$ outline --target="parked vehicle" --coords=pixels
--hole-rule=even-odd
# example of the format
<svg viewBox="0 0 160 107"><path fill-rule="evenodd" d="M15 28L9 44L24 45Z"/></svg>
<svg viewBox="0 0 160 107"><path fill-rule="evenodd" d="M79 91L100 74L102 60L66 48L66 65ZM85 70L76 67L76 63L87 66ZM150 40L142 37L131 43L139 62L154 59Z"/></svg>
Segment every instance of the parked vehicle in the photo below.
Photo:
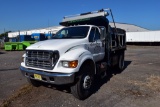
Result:
<svg viewBox="0 0 160 107"><path fill-rule="evenodd" d="M4 47L6 48L3 48L7 51L16 50L24 50L29 46L32 44L33 44L39 41L47 40L47 36L46 38L45 34L39 33L34 33L31 35L18 35L17 37L9 38L9 41L11 42L5 42L5 46Z"/></svg>
<svg viewBox="0 0 160 107"><path fill-rule="evenodd" d="M86 13L74 16L64 17L64 18L60 25L67 26L60 30L54 35L53 39L40 42L34 44L26 48L26 52L23 56L23 60L21 64L20 69L23 74L27 79L33 86L39 86L40 82L44 82L52 84L62 85L66 84L70 85L72 94L77 98L82 100L88 97L91 93L92 86L94 85L94 78L97 76L105 77L107 73L107 67L115 67L120 70L124 70L124 58L126 47L126 36L125 31L119 28L111 28L108 19L105 17L110 14L107 11L111 12L110 8L102 10Z"/></svg>

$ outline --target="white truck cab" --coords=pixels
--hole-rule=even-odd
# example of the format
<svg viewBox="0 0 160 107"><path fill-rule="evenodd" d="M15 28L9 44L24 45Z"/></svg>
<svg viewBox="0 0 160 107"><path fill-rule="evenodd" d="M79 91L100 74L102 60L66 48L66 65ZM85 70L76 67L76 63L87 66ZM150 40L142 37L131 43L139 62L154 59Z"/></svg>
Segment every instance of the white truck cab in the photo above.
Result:
<svg viewBox="0 0 160 107"><path fill-rule="evenodd" d="M40 81L52 84L62 85L66 84L70 84L72 93L75 97L79 99L83 99L87 98L90 94L93 84L94 77L98 74L102 74L105 75L107 66L112 66L112 62L114 62L113 65L119 65L119 68L124 69L124 50L126 49L125 44L125 34L121 35L123 39L117 43L120 43L114 49L112 45L113 40L112 36L116 36L110 33L110 27L105 17L107 15L105 11L102 10L95 13L82 14L82 15L70 18L65 18L60 24L67 26L57 32L51 40L49 40L38 42L30 46L26 49L26 53L23 56L23 60L21 63L20 69L22 73L32 85L36 86L40 86ZM100 26L93 23L97 22L95 20L99 21L98 23L105 23Z"/></svg>

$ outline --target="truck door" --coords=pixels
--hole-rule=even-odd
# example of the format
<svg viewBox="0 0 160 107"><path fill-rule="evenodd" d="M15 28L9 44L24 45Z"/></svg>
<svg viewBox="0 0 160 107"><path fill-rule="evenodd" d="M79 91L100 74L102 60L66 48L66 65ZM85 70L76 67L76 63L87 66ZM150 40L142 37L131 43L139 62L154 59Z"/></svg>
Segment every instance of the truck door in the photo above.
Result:
<svg viewBox="0 0 160 107"><path fill-rule="evenodd" d="M99 28L93 27L92 27L90 32L89 39L89 50L93 55L94 60L97 61L101 60L103 56L100 55L104 54L104 48L103 50L104 46L103 48L102 43L100 39L100 33L98 29Z"/></svg>

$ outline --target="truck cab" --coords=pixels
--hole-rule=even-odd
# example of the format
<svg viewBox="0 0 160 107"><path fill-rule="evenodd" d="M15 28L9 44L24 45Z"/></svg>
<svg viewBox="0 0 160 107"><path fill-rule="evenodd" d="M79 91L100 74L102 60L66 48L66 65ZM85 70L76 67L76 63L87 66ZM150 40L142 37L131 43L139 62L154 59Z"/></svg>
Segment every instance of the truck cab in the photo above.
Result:
<svg viewBox="0 0 160 107"><path fill-rule="evenodd" d="M94 84L94 78L98 75L105 76L107 72L107 67L111 67L116 66L122 71L124 67L124 52L126 48L125 39L125 30L116 30L121 32L114 33L114 29L109 26L109 20L105 17L109 14L103 10L99 10L101 11L85 13L77 16L68 17L64 17L60 25L66 26L60 30L54 35L53 39L44 41L38 42L30 46L26 49L26 53L23 56L23 60L21 63L20 69L22 73L33 86L39 86L40 82L44 82L52 84L63 85L67 84L70 85L72 94L79 99L84 99L89 96L91 91Z"/></svg>
<svg viewBox="0 0 160 107"><path fill-rule="evenodd" d="M62 39L71 40L75 42L80 40L81 42L79 43L77 42L77 47L74 43L73 48L71 45L69 49L71 50L78 47L78 48L81 47L90 52L93 56L93 58L95 62L99 61L103 59L105 54L104 48L106 47L102 46L102 42L100 38L101 38L101 31L97 26L91 25L80 25L72 27L67 27L60 30L53 38L54 39ZM65 47L67 45L66 43ZM64 43L65 45L65 42Z"/></svg>

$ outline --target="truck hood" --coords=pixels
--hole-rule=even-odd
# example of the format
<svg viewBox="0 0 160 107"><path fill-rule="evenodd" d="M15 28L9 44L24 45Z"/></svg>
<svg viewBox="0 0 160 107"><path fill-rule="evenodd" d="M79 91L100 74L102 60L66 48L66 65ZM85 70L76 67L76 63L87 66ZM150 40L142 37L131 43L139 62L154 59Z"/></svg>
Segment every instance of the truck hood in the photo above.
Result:
<svg viewBox="0 0 160 107"><path fill-rule="evenodd" d="M52 40L47 40L38 42L28 47L27 50L57 50L61 53L62 52L64 52L73 47L81 44L84 43L84 39L54 39Z"/></svg>

